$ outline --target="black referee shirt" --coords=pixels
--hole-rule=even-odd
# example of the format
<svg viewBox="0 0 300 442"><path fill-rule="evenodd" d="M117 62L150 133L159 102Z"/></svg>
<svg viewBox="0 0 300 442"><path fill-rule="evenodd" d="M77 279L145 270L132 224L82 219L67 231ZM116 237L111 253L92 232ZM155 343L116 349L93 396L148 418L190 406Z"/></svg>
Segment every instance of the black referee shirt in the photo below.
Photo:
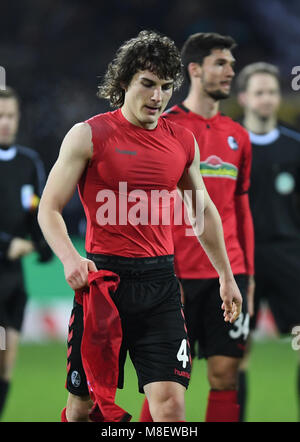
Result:
<svg viewBox="0 0 300 442"><path fill-rule="evenodd" d="M15 237L26 238L29 236L34 243L39 255L41 261L47 261L51 256L51 252L44 239L37 221L37 207L45 182L45 173L43 164L38 154L30 148L18 145L13 145L7 148L0 147L0 260L6 259L6 254L11 240Z"/></svg>
<svg viewBox="0 0 300 442"><path fill-rule="evenodd" d="M251 180L249 195L251 208L254 222L256 242L269 241L276 239L300 239L300 209L299 205L300 185L300 133L287 127L280 125L267 134L260 135L249 132L253 154Z"/></svg>

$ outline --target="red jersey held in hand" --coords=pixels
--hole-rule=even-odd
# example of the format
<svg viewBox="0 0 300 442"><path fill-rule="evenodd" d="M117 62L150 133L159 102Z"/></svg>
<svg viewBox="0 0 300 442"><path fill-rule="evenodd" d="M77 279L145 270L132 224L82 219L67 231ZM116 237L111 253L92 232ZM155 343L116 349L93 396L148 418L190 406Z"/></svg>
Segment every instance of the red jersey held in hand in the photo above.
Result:
<svg viewBox="0 0 300 442"><path fill-rule="evenodd" d="M207 191L218 210L222 220L225 242L233 274L253 273L253 237L252 220L250 211L245 214L249 222L249 227L244 228L243 237L247 233L244 239L239 236L239 225L241 213L243 206L236 202L248 192L250 182L251 160L251 146L248 134L242 126L231 119L219 113L210 119L205 118L188 110L183 104L174 106L163 115L164 119L170 120L192 131L198 143L200 151L200 169ZM218 276L216 271L213 267L195 235L186 237L186 225L175 225L173 229L175 252L175 268L178 277L186 279L196 279L213 278ZM248 198L245 210L248 211ZM249 248L246 242L249 241Z"/></svg>
<svg viewBox="0 0 300 442"><path fill-rule="evenodd" d="M188 130L160 117L156 129L148 130L131 124L123 115L121 109L115 111L97 115L87 121L92 130L93 156L79 182L79 194L87 217L86 250L91 253L123 256L128 257L149 257L174 254L172 231L172 223L174 207L174 196L178 182L185 168L190 166L194 158L195 146L193 134ZM161 199L159 192L165 193Z"/></svg>

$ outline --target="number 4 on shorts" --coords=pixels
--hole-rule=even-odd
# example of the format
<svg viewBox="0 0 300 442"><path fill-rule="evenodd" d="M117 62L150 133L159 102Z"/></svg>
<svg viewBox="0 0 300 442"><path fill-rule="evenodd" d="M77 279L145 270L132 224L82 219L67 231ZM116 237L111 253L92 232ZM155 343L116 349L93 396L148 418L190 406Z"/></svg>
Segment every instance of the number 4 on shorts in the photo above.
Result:
<svg viewBox="0 0 300 442"><path fill-rule="evenodd" d="M185 339L183 339L181 343L180 347L178 351L177 356L178 361L181 361L183 365L183 368L186 368L187 364L187 363L189 360L188 354L187 351L187 340Z"/></svg>

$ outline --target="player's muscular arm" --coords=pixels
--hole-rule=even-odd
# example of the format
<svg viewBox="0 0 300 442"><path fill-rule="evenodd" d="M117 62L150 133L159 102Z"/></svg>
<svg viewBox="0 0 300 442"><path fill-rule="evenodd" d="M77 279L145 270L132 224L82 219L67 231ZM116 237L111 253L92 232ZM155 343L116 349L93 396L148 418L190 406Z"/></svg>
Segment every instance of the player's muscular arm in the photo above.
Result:
<svg viewBox="0 0 300 442"><path fill-rule="evenodd" d="M223 301L222 307L225 311L224 313L225 321L235 322L241 310L242 298L233 276L225 245L221 219L215 206L209 196L203 181L200 171L200 156L198 144L195 139L195 156L193 162L188 171L185 171L178 185L181 191L188 190L192 190L192 201L193 215L196 215L197 191L203 191L201 200L203 203L204 229L198 234L198 238L201 244L220 277L220 294ZM197 225L195 226L197 232Z"/></svg>
<svg viewBox="0 0 300 442"><path fill-rule="evenodd" d="M88 270L96 270L94 263L81 257L78 253L70 240L62 214L63 209L74 193L77 184L84 170L92 156L92 150L91 131L90 126L86 123L81 123L76 125L68 132L63 141L58 158L50 173L39 205L38 220L40 226L46 240L54 252L64 265L66 280L73 289L77 289L86 285Z"/></svg>

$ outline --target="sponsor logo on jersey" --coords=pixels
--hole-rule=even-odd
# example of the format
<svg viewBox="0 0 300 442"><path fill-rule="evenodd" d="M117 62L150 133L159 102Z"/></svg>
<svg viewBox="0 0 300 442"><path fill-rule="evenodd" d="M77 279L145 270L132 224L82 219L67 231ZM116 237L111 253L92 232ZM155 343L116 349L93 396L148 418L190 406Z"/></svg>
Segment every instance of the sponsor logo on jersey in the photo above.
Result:
<svg viewBox="0 0 300 442"><path fill-rule="evenodd" d="M131 155L137 155L137 152L132 150L120 149L116 147L115 150L116 152L120 154Z"/></svg>
<svg viewBox="0 0 300 442"><path fill-rule="evenodd" d="M229 147L233 150L237 150L238 148L238 144L234 137L232 136L228 136L227 140Z"/></svg>
<svg viewBox="0 0 300 442"><path fill-rule="evenodd" d="M200 163L200 170L203 177L229 178L230 179L236 180L238 175L238 168L234 165L230 163L225 162L219 157L215 155L211 155L204 161Z"/></svg>

